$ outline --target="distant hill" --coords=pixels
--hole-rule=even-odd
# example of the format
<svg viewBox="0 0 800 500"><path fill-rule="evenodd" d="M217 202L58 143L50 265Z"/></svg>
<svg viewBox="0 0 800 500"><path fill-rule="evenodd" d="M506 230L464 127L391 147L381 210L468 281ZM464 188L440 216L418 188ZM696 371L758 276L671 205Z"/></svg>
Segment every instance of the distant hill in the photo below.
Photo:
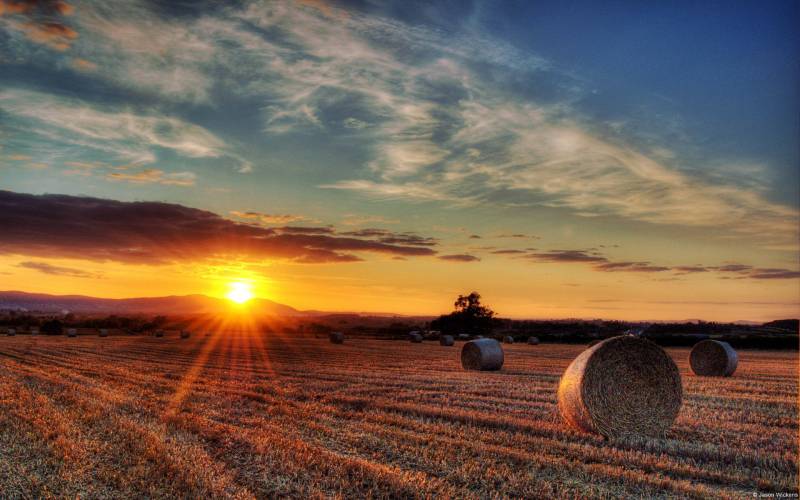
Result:
<svg viewBox="0 0 800 500"><path fill-rule="evenodd" d="M60 312L64 311L89 314L116 314L120 315L140 313L169 315L218 313L230 310L230 304L227 300L201 295L108 299L77 295L55 295L31 293L15 291L0 291L0 310L36 311L43 312ZM305 314L289 306L265 299L252 299L248 304L249 310L261 314L280 316L294 316Z"/></svg>

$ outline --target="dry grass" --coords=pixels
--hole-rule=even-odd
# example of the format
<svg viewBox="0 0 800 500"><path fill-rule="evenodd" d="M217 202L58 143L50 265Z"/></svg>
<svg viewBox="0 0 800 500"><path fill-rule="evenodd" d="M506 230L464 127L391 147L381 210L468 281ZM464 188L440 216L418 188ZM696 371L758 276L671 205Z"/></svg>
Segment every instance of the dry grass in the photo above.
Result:
<svg viewBox="0 0 800 500"><path fill-rule="evenodd" d="M502 372L462 371L458 350L429 343L354 340L344 345L332 345L326 340L290 340L278 337L215 334L187 339L83 336L76 339L21 336L0 338L0 497L262 497L527 497L550 496L740 497L755 492L796 492L798 460L797 353L742 351L736 375L726 379L691 376L687 365L688 349L669 349L683 375L685 398L680 415L665 439L604 441L601 437L569 430L557 417L556 390L561 373L584 346L546 345L508 345Z"/></svg>

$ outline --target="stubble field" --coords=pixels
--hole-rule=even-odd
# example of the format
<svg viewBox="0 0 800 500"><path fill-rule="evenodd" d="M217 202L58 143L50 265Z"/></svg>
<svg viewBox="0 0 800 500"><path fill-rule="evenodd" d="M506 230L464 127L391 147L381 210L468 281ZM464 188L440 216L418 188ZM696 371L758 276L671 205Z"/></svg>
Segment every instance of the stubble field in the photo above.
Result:
<svg viewBox="0 0 800 500"><path fill-rule="evenodd" d="M462 372L459 360L461 342L454 347L378 340L349 340L343 345L332 345L325 340L222 333L181 340L175 334L164 337L0 337L0 497L158 497L249 498L300 497L456 497L460 498L597 496L694 497L753 497L755 493L798 492L798 354L794 352L741 351L738 372L731 378L700 378L689 374L687 349L669 349L683 375L684 403L677 421L665 439L625 439L613 441L567 429L557 414L556 389L561 373L584 346L550 344L505 346L506 360L502 372Z"/></svg>

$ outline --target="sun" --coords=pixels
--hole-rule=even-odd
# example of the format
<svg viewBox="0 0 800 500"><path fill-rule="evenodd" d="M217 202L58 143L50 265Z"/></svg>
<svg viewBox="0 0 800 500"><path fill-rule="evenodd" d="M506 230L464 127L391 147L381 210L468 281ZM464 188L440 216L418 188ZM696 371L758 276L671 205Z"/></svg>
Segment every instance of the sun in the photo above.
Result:
<svg viewBox="0 0 800 500"><path fill-rule="evenodd" d="M229 284L229 291L226 296L230 300L238 304L242 304L250 300L253 296L251 285L249 283L241 282L233 282Z"/></svg>

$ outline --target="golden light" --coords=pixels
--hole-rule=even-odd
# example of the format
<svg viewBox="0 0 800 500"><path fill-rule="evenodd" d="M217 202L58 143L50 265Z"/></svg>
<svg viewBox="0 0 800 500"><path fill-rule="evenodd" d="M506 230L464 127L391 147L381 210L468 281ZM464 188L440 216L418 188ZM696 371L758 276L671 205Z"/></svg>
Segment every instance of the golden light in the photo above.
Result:
<svg viewBox="0 0 800 500"><path fill-rule="evenodd" d="M243 282L233 282L229 284L229 291L226 296L230 300L238 304L242 304L250 300L253 296L251 284Z"/></svg>

